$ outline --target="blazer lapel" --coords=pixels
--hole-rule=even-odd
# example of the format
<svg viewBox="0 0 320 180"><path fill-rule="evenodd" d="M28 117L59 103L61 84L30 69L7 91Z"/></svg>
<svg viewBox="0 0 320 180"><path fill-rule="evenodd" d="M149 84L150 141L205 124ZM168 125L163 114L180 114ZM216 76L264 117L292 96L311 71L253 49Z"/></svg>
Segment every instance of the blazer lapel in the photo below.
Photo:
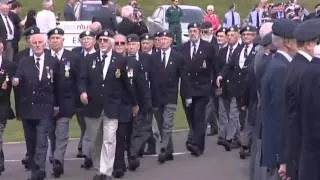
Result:
<svg viewBox="0 0 320 180"><path fill-rule="evenodd" d="M113 71L115 68L116 57L113 52L112 53L109 64L107 71L107 73L105 79L107 79L107 77L111 77L116 75L115 74ZM103 66L102 69L104 68Z"/></svg>

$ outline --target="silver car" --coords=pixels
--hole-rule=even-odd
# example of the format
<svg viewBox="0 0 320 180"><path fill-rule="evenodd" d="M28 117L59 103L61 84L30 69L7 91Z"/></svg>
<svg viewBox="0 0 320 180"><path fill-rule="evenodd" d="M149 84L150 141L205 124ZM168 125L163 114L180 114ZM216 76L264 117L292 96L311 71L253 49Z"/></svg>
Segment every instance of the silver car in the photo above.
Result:
<svg viewBox="0 0 320 180"><path fill-rule="evenodd" d="M182 42L186 42L189 40L187 27L189 23L194 22L202 22L203 20L204 15L206 14L204 10L199 7L195 6L183 5L178 6L182 9L183 15L181 19L182 36ZM147 26L148 28L150 33L153 34L159 31L168 30L168 23L165 17L166 10L171 6L169 5L161 5L156 9L152 15L152 16L147 18Z"/></svg>

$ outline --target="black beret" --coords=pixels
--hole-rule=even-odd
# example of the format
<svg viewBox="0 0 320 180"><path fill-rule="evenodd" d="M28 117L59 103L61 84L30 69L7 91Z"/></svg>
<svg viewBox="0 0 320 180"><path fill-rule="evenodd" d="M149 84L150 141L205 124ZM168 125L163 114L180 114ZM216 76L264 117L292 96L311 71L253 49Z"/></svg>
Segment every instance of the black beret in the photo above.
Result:
<svg viewBox="0 0 320 180"><path fill-rule="evenodd" d="M133 42L140 42L140 39L138 35L136 34L129 34L127 37L127 41L128 43Z"/></svg>
<svg viewBox="0 0 320 180"><path fill-rule="evenodd" d="M162 31L159 36L160 37L166 37L173 38L173 34L170 32L166 30L164 31Z"/></svg>
<svg viewBox="0 0 320 180"><path fill-rule="evenodd" d="M223 32L226 33L227 32L227 28L223 27L219 28L216 32L216 36L219 32Z"/></svg>
<svg viewBox="0 0 320 180"><path fill-rule="evenodd" d="M272 32L271 32L267 34L262 37L260 41L260 45L265 46L263 47L270 45L272 42Z"/></svg>
<svg viewBox="0 0 320 180"><path fill-rule="evenodd" d="M320 30L320 24L319 19L309 19L311 20L307 20L299 24L293 33L297 41L307 41L312 40L318 38L319 38L320 34L319 28Z"/></svg>
<svg viewBox="0 0 320 180"><path fill-rule="evenodd" d="M80 32L79 38L82 39L82 38L87 36L94 37L95 37L95 33L91 31L87 30L85 32L84 30L81 34Z"/></svg>
<svg viewBox="0 0 320 180"><path fill-rule="evenodd" d="M51 29L47 34L48 38L49 37L53 35L64 35L64 30L60 28L53 28L55 29Z"/></svg>
<svg viewBox="0 0 320 180"><path fill-rule="evenodd" d="M257 32L257 28L253 26L248 25L243 27L242 27L240 31L241 34L246 31L253 32Z"/></svg>
<svg viewBox="0 0 320 180"><path fill-rule="evenodd" d="M227 33L232 31L233 32L239 32L240 27L236 25L234 26L233 26L227 29L226 32Z"/></svg>
<svg viewBox="0 0 320 180"><path fill-rule="evenodd" d="M293 33L296 27L297 27L297 23L292 21L288 19L282 18L283 19L279 19L275 20L272 26L272 30L273 34L274 34L281 37L286 38L294 38L294 34Z"/></svg>
<svg viewBox="0 0 320 180"><path fill-rule="evenodd" d="M143 33L140 37L140 41L147 40L153 40L153 36L148 33Z"/></svg>
<svg viewBox="0 0 320 180"><path fill-rule="evenodd" d="M40 29L36 26L32 26L28 28L24 31L23 35L24 33L24 36L28 36L36 34L39 34L40 33Z"/></svg>
<svg viewBox="0 0 320 180"><path fill-rule="evenodd" d="M208 21L206 21L201 24L201 29L208 29L212 28L212 23Z"/></svg>
<svg viewBox="0 0 320 180"><path fill-rule="evenodd" d="M115 33L111 30L107 29L105 30L104 30L97 34L96 39L98 39L102 36L106 37L113 38L114 34Z"/></svg>
<svg viewBox="0 0 320 180"><path fill-rule="evenodd" d="M189 23L187 27L189 31L190 28L196 28L200 29L201 27L201 25L200 24L196 22L191 22L193 23Z"/></svg>

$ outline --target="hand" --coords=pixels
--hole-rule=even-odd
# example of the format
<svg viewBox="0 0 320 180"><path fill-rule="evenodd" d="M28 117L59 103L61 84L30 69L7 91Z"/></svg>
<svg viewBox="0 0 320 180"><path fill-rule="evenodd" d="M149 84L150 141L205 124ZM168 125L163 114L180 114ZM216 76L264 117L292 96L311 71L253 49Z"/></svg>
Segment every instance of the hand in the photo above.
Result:
<svg viewBox="0 0 320 180"><path fill-rule="evenodd" d="M221 83L220 82L222 81L223 77L222 76L218 76L216 80L216 84L219 89L221 87Z"/></svg>
<svg viewBox="0 0 320 180"><path fill-rule="evenodd" d="M19 78L13 78L12 81L12 85L14 86L18 86L19 84Z"/></svg>
<svg viewBox="0 0 320 180"><path fill-rule="evenodd" d="M278 171L279 177L280 175L281 180L290 180L291 178L287 176L287 173L286 164L281 164Z"/></svg>
<svg viewBox="0 0 320 180"><path fill-rule="evenodd" d="M2 90L6 90L7 88L7 82L5 80L2 84L1 88Z"/></svg>
<svg viewBox="0 0 320 180"><path fill-rule="evenodd" d="M88 104L88 97L86 92L84 92L80 95L80 99L83 104L86 105Z"/></svg>
<svg viewBox="0 0 320 180"><path fill-rule="evenodd" d="M186 107L189 107L192 103L192 98L188 98L187 100L186 98Z"/></svg>
<svg viewBox="0 0 320 180"><path fill-rule="evenodd" d="M133 117L136 117L138 114L139 110L139 106L137 105L133 106L132 109Z"/></svg>

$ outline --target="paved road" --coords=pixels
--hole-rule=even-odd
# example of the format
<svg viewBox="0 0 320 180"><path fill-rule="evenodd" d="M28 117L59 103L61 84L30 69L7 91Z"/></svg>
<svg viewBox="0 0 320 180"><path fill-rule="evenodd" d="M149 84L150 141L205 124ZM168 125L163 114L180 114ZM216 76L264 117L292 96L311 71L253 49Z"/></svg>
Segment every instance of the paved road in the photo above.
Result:
<svg viewBox="0 0 320 180"><path fill-rule="evenodd" d="M143 157L140 168L135 172L127 172L123 179L126 180L235 180L248 180L248 170L249 164L248 160L240 160L238 156L238 149L228 153L221 147L216 145L216 137L207 137L206 142L206 150L203 156L196 158L186 152L184 145L186 134L185 132L174 133L175 154L174 161L168 162L162 165L158 164L157 157L153 156ZM30 174L21 166L20 161L25 152L25 144L6 144L4 148L6 156L6 170L0 177L1 180L26 180ZM59 179L64 180L91 180L94 174L96 170L86 171L80 168L81 160L75 158L77 141L73 140L69 142L65 165L65 174ZM52 166L48 163L47 167L48 179L55 179L50 176Z"/></svg>

